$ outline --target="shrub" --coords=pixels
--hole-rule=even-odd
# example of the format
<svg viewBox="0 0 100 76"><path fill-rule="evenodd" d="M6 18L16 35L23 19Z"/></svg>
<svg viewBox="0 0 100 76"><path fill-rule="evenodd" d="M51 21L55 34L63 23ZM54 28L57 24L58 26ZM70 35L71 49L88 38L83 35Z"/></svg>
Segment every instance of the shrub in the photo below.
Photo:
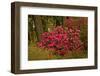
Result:
<svg viewBox="0 0 100 76"><path fill-rule="evenodd" d="M41 34L41 39L38 43L38 46L42 48L46 48L55 50L55 53L62 56L68 52L66 51L77 50L81 50L82 48L82 44L83 44L80 39L80 30L71 28L72 27L68 27L67 30L65 30L61 27L63 26L59 26L55 27L51 32L45 32Z"/></svg>

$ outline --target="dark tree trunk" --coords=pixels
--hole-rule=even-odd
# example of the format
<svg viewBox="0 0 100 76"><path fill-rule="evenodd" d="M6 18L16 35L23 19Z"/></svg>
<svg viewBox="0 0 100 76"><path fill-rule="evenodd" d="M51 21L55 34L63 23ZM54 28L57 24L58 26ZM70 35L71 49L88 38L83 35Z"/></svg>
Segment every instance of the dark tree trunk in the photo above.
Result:
<svg viewBox="0 0 100 76"><path fill-rule="evenodd" d="M40 39L40 36L43 32L43 28L42 23L41 16L34 16L34 20L36 32L38 41L40 41L41 37Z"/></svg>
<svg viewBox="0 0 100 76"><path fill-rule="evenodd" d="M44 32L48 32L47 22L48 18L47 16L42 16L42 20L43 30Z"/></svg>
<svg viewBox="0 0 100 76"><path fill-rule="evenodd" d="M63 17L63 27L66 27L66 17Z"/></svg>

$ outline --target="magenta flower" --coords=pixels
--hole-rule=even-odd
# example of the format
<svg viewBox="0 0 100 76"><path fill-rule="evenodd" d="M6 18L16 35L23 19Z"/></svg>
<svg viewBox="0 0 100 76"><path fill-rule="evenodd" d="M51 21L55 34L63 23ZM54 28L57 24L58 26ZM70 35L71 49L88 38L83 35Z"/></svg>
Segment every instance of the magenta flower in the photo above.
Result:
<svg viewBox="0 0 100 76"><path fill-rule="evenodd" d="M45 32L41 34L41 39L38 43L38 46L42 48L54 49L57 54L60 55L65 55L67 51L76 50L80 50L82 46L83 43L81 42L80 37L80 30L71 28L69 26L67 30L65 30L60 26L56 26L58 27L54 28L54 30L50 32Z"/></svg>

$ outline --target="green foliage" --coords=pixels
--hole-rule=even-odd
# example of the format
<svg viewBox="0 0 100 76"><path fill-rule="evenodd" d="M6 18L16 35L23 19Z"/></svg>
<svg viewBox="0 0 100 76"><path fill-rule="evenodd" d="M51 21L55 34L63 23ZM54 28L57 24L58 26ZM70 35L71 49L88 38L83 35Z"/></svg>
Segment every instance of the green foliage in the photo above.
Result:
<svg viewBox="0 0 100 76"><path fill-rule="evenodd" d="M37 47L35 43L30 43L28 47L29 47L28 50L28 60L46 60L59 59L70 59L83 58L87 58L87 54L86 50L81 51L83 50L80 51L76 51L78 50L74 51L69 51L63 56L59 56L61 55L54 54L54 51L49 49L45 49Z"/></svg>
<svg viewBox="0 0 100 76"><path fill-rule="evenodd" d="M82 42L84 42L85 51L86 49L87 51L88 43L87 45L88 41L87 42L88 38L88 29L87 31L88 27L87 25L83 25L79 28L81 28L80 39L81 37Z"/></svg>
<svg viewBox="0 0 100 76"><path fill-rule="evenodd" d="M48 59L49 51L44 51L44 49L37 48L35 44L31 44L30 43L29 48L28 52L29 50L28 54L29 58L28 56L29 60L35 60Z"/></svg>

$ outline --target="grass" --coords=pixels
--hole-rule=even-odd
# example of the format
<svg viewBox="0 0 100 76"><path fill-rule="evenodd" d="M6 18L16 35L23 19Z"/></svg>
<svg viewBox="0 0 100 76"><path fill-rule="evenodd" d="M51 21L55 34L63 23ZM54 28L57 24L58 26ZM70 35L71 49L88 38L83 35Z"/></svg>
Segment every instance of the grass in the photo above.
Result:
<svg viewBox="0 0 100 76"><path fill-rule="evenodd" d="M83 58L87 58L88 56L87 55L87 51L86 50L80 51L68 51L64 56L56 55L54 54L53 50L47 49L39 48L34 44L36 43L30 43L28 47L28 60L46 60L59 59L72 59Z"/></svg>

